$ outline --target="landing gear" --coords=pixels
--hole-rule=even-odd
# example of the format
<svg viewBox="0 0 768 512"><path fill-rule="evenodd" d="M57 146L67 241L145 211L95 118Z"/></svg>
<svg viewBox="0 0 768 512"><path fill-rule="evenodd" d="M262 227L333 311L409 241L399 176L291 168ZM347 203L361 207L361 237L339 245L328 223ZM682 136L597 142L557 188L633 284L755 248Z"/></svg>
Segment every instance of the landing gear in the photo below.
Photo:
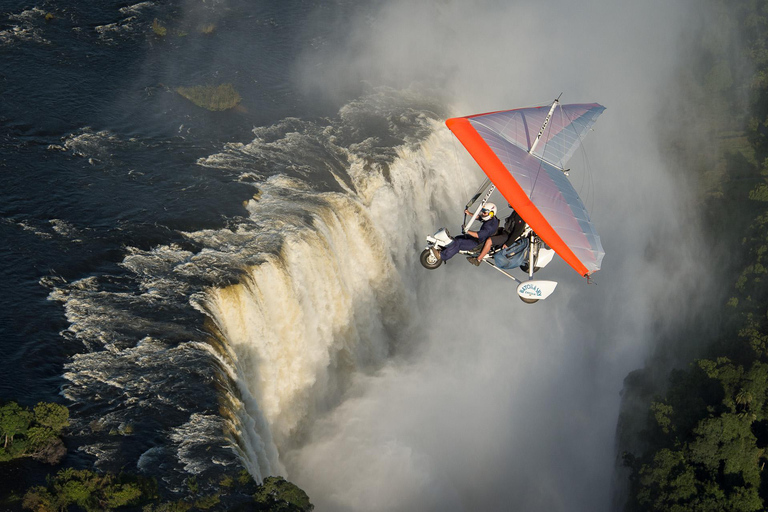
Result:
<svg viewBox="0 0 768 512"><path fill-rule="evenodd" d="M540 246L541 245L536 235L531 237L532 240L529 246L529 259L525 262L520 265L520 270L528 274L532 277L532 274L537 272L541 268L533 262L538 262L538 257ZM532 262L533 264L533 272L529 274L529 269Z"/></svg>
<svg viewBox="0 0 768 512"><path fill-rule="evenodd" d="M427 269L432 270L437 268L444 262L437 256L439 253L439 251L432 249L424 249L420 256L420 261L423 267Z"/></svg>
<svg viewBox="0 0 768 512"><path fill-rule="evenodd" d="M532 299L521 297L520 298L524 303L529 304L533 304L539 301L541 299Z"/></svg>

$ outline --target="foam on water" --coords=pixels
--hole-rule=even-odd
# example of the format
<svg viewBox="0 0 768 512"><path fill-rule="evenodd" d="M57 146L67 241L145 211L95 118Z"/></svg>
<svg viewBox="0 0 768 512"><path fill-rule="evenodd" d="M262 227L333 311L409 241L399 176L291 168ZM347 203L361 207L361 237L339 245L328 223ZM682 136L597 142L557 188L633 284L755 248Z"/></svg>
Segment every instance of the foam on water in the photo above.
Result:
<svg viewBox="0 0 768 512"><path fill-rule="evenodd" d="M155 3L148 1L144 1L136 4L122 7L118 9L119 14L125 17L115 22L95 26L93 29L98 35L99 40L108 44L116 44L118 38L127 38L146 30L150 23L148 18L144 15L154 7Z"/></svg>
<svg viewBox="0 0 768 512"><path fill-rule="evenodd" d="M34 7L18 13L8 15L8 20L15 25L5 30L0 30L0 45L9 45L18 42L32 42L40 44L50 44L49 40L45 39L42 35L45 22L46 12L38 7Z"/></svg>

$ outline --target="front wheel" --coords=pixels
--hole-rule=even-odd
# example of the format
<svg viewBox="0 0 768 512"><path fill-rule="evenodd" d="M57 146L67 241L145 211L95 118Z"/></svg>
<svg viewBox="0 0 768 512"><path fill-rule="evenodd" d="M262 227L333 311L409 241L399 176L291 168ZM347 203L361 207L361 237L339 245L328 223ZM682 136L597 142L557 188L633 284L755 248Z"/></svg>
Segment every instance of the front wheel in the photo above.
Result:
<svg viewBox="0 0 768 512"><path fill-rule="evenodd" d="M438 268L442 264L442 260L434 254L432 250L426 249L420 254L420 261L423 267L427 269L432 270Z"/></svg>
<svg viewBox="0 0 768 512"><path fill-rule="evenodd" d="M532 304L536 303L541 299L533 299L520 297L520 298L524 303L528 304Z"/></svg>

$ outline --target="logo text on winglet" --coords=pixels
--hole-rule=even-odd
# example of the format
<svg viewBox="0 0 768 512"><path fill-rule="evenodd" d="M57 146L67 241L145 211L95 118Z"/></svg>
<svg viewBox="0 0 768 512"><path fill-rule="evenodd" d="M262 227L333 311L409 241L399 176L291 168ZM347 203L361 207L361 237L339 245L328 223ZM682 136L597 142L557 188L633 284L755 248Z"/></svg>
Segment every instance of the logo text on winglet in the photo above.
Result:
<svg viewBox="0 0 768 512"><path fill-rule="evenodd" d="M541 297L542 293L541 289L537 286L529 283L522 286L519 291L519 294L534 297Z"/></svg>

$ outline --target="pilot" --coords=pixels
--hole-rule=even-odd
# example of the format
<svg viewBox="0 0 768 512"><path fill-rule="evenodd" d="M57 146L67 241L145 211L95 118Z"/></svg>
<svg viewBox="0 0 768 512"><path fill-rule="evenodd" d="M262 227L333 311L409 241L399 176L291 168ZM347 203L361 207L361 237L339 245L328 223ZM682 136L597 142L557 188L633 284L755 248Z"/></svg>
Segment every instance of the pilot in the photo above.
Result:
<svg viewBox="0 0 768 512"><path fill-rule="evenodd" d="M507 206L512 209L511 213L505 220L503 228L499 229L496 234L486 239L480 254L476 257L468 256L467 260L475 266L479 266L483 259L488 253L493 246L501 246L505 249L510 246L523 234L527 225L517 212L513 208L511 204Z"/></svg>
<svg viewBox="0 0 768 512"><path fill-rule="evenodd" d="M486 241L492 235L497 232L499 225L499 220L496 216L497 209L495 204L487 202L481 210L479 218L482 222L480 229L476 231L469 230L463 235L455 237L452 242L438 253L440 258L444 261L446 261L462 250L469 250ZM471 212L465 209L465 214L471 215Z"/></svg>

